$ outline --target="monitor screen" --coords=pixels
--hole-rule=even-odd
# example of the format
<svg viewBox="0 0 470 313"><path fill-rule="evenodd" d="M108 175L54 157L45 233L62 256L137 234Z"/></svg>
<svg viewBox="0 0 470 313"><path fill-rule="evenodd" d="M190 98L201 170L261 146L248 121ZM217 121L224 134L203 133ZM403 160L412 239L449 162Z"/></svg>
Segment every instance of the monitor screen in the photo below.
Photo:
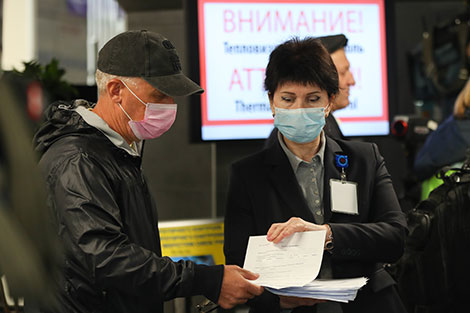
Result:
<svg viewBox="0 0 470 313"><path fill-rule="evenodd" d="M199 72L201 85L206 91L201 97L201 139L209 140L262 139L268 137L273 127L273 119L267 94L263 86L265 71L270 52L279 44L295 36L301 38L309 36L314 37L344 33L349 39L346 51L356 83L350 90L350 104L347 108L334 112L344 136L357 136L387 135L389 131L387 80L387 69L384 0L300 0L296 1L278 0L197 0L197 20L199 52Z"/></svg>

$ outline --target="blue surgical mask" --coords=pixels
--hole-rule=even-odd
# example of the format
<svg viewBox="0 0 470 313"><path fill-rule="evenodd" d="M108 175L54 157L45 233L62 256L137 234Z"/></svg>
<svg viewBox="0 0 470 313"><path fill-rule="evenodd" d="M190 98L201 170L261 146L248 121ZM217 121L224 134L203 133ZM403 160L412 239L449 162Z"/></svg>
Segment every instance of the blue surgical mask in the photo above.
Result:
<svg viewBox="0 0 470 313"><path fill-rule="evenodd" d="M294 142L301 143L305 143L313 141L319 135L325 124L325 108L310 108L284 109L275 107L275 113L274 126L288 139Z"/></svg>

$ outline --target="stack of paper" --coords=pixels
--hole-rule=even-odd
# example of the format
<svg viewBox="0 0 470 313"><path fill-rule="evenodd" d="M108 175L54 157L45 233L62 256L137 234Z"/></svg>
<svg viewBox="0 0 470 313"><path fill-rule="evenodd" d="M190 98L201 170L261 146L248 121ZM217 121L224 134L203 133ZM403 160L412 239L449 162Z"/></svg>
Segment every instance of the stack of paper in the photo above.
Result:
<svg viewBox="0 0 470 313"><path fill-rule="evenodd" d="M367 278L363 277L350 279L315 280L320 270L322 259L326 231L316 231L296 233L277 244L267 241L266 236L252 236L249 240L245 259L244 268L259 274L259 278L252 282L267 287L272 292L279 295L313 298L342 302L346 302L354 300L359 289L366 284Z"/></svg>
<svg viewBox="0 0 470 313"><path fill-rule="evenodd" d="M363 277L358 278L346 279L335 279L329 280L317 279L301 287L290 287L278 289L272 288L266 288L271 292L278 295L320 299L341 302L346 302L354 300L357 294L357 291L367 283L367 278Z"/></svg>

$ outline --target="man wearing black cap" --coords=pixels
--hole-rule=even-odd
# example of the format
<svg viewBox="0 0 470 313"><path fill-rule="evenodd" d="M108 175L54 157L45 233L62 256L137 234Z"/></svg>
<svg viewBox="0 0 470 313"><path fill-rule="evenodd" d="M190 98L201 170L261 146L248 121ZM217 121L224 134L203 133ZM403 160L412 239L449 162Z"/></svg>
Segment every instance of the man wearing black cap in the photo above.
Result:
<svg viewBox="0 0 470 313"><path fill-rule="evenodd" d="M176 263L161 255L157 212L141 170L142 140L159 137L170 128L175 118L177 107L172 98L176 96L186 96L203 92L198 85L182 74L179 58L172 43L161 35L146 31L129 31L112 38L99 52L96 78L100 97L95 105L82 100L53 103L46 113L46 121L35 135L35 147L41 154L40 165L47 179L50 203L57 219L57 231L65 247L64 274L58 281L60 312L163 312L163 301L177 297L203 295L225 308L231 307L261 293L263 288L248 282L258 276L235 266L205 266L186 261Z"/></svg>
<svg viewBox="0 0 470 313"><path fill-rule="evenodd" d="M336 67L338 73L340 93L338 95L335 99L331 112L338 110L343 109L349 105L349 91L350 87L355 85L355 81L353 75L350 71L350 64L346 56L344 47L346 47L348 40L345 35L341 34L319 37L318 37L329 53ZM333 114L329 114L326 119L326 123L324 129L326 135L334 139L344 139L344 137ZM278 140L278 131L275 127L266 141L265 146L268 146Z"/></svg>

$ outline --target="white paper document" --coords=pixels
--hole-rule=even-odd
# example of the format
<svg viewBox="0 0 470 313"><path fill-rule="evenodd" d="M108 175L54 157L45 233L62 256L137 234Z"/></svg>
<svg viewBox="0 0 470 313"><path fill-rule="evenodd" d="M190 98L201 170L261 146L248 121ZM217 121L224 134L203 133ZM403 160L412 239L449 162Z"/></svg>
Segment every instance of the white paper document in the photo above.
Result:
<svg viewBox="0 0 470 313"><path fill-rule="evenodd" d="M354 300L359 289L367 283L367 278L363 277L358 278L342 279L330 279L326 280L322 279L317 279L301 287L293 287L278 289L268 288L272 293L280 295L300 297L327 300L345 303Z"/></svg>
<svg viewBox="0 0 470 313"><path fill-rule="evenodd" d="M316 278L319 272L321 266L324 247L325 235L326 231L323 230L319 231L313 231L296 233L277 244L268 241L266 236L251 236L249 240L244 264L244 268L260 275L253 283L267 287L280 288L299 286L303 286Z"/></svg>
<svg viewBox="0 0 470 313"><path fill-rule="evenodd" d="M253 283L266 287L273 293L280 295L311 298L342 302L346 302L354 300L359 289L367 283L367 278L363 277L346 279L316 279L321 267L326 230L294 233L277 244L267 241L266 236L250 236L244 264L244 268L260 275Z"/></svg>

